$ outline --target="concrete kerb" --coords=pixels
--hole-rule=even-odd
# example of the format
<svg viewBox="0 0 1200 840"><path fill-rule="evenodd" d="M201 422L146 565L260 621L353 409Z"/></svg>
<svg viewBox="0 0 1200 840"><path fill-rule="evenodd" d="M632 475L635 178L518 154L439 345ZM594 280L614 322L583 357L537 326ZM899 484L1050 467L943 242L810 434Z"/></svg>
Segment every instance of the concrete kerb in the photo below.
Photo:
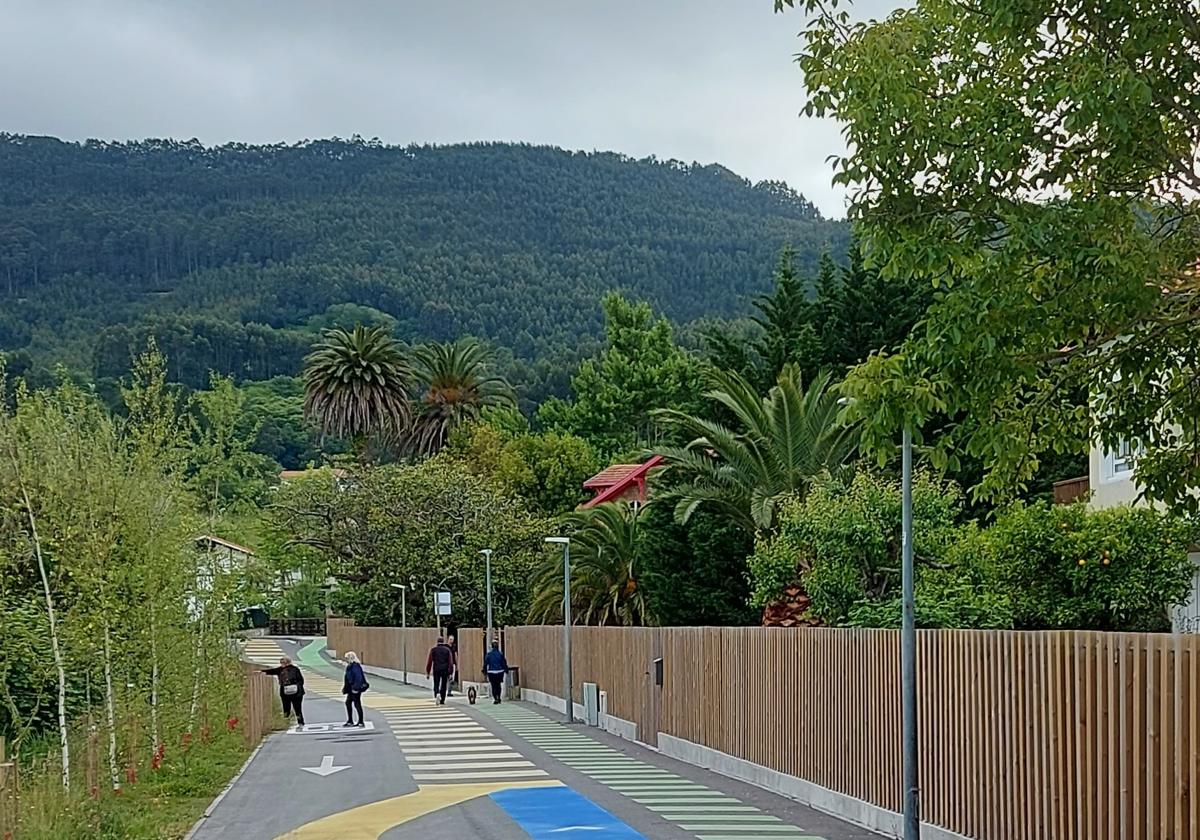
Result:
<svg viewBox="0 0 1200 840"><path fill-rule="evenodd" d="M903 818L900 814L802 779L696 743L659 732L657 736L657 749L661 754L764 789L797 801L814 809L889 837L898 838L903 835ZM637 724L609 715L603 715L601 728L612 734L654 749L654 745L636 740ZM521 689L522 700L560 712L564 703L559 696L530 689ZM966 836L923 821L922 836L926 840L972 840ZM576 717L582 717L583 705L574 704Z"/></svg>

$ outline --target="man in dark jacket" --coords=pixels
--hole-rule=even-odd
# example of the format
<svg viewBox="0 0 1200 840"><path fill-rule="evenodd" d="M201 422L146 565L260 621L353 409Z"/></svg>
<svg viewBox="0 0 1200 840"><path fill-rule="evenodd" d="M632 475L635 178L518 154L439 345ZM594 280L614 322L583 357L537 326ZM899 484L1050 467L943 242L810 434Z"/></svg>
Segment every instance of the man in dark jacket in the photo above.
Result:
<svg viewBox="0 0 1200 840"><path fill-rule="evenodd" d="M455 660L453 651L445 642L443 638L439 637L436 644L430 651L427 659L426 672L427 677L432 676L433 682L433 693L439 704L444 704L448 686L449 679L455 667Z"/></svg>
<svg viewBox="0 0 1200 840"><path fill-rule="evenodd" d="M288 657L284 657L279 660L279 667L263 669L263 673L277 677L280 687L280 695L285 719L294 710L296 716L297 724L301 726L305 725L302 707L304 693L304 679L301 672Z"/></svg>
<svg viewBox="0 0 1200 840"><path fill-rule="evenodd" d="M485 655L484 666L484 671L489 681L494 704L501 704L501 687L508 667L504 653L500 650L498 641L493 641L489 652Z"/></svg>

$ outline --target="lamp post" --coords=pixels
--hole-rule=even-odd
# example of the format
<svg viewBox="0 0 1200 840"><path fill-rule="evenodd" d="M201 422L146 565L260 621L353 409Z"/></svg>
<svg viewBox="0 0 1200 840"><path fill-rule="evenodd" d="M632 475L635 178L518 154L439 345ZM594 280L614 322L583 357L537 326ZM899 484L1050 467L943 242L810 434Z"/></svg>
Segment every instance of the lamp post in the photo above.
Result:
<svg viewBox="0 0 1200 840"><path fill-rule="evenodd" d="M491 580L491 559L493 552L491 548L482 549L479 553L485 556L485 581L486 603L486 632L484 649L485 653L489 650L493 635L492 583Z"/></svg>
<svg viewBox="0 0 1200 840"><path fill-rule="evenodd" d="M915 582L913 548L912 474L912 423L906 418L902 431L902 606L901 651L903 817L903 840L920 840L920 806L919 749L917 715L917 654L915 624ZM843 398L838 400L840 406L852 405L853 399Z"/></svg>
<svg viewBox="0 0 1200 840"><path fill-rule="evenodd" d="M401 638L402 656L402 664L403 680L404 684L408 684L407 657L407 636L406 631L407 625L406 612L407 586L403 584L393 583L389 585L402 591L401 601L402 613L402 634Z"/></svg>
<svg viewBox="0 0 1200 840"><path fill-rule="evenodd" d="M901 648L903 732L904 821L904 840L920 840L918 740L917 712L915 606L915 583L913 553L912 468L912 426L906 420L902 434L902 615Z"/></svg>
<svg viewBox="0 0 1200 840"><path fill-rule="evenodd" d="M563 657L564 715L567 723L573 723L573 704L571 662L571 625L572 621L570 595L570 564L569 549L570 539L566 537L546 537L544 542L563 545L563 567L564 571L563 586L563 611L564 617L563 640Z"/></svg>

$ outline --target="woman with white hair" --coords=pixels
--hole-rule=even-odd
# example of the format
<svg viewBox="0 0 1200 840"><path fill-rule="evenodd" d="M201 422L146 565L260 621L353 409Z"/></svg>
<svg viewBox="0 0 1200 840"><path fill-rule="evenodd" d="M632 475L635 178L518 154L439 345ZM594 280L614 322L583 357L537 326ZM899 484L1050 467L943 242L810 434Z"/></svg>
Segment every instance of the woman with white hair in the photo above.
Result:
<svg viewBox="0 0 1200 840"><path fill-rule="evenodd" d="M346 666L342 693L346 696L347 721L344 727L364 727L363 709L360 696L370 687L368 683L356 652L350 651L345 654ZM357 722L355 722L353 710L357 710Z"/></svg>

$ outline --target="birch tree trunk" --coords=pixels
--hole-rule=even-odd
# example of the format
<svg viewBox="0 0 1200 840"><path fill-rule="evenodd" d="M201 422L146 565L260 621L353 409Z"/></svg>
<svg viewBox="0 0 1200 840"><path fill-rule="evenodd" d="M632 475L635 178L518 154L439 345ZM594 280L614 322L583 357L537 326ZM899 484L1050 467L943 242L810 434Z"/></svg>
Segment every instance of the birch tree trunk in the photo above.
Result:
<svg viewBox="0 0 1200 840"><path fill-rule="evenodd" d="M47 610L53 658L57 674L58 687L57 702L57 711L62 771L62 783L65 790L70 790L70 750L68 738L66 703L66 677L61 648L53 599L37 526L36 518L28 492L22 481L20 487L29 525ZM12 458L19 475L20 468L14 453Z"/></svg>
<svg viewBox="0 0 1200 840"><path fill-rule="evenodd" d="M110 778L113 790L120 790L119 768L117 762L117 749L115 699L112 678L112 664L110 627L107 618L104 623L104 656L105 703L108 732L108 757Z"/></svg>
<svg viewBox="0 0 1200 840"><path fill-rule="evenodd" d="M159 727L158 702L159 672L156 613L152 602L150 614L151 680L150 706L152 741L152 759L156 756L161 739Z"/></svg>

